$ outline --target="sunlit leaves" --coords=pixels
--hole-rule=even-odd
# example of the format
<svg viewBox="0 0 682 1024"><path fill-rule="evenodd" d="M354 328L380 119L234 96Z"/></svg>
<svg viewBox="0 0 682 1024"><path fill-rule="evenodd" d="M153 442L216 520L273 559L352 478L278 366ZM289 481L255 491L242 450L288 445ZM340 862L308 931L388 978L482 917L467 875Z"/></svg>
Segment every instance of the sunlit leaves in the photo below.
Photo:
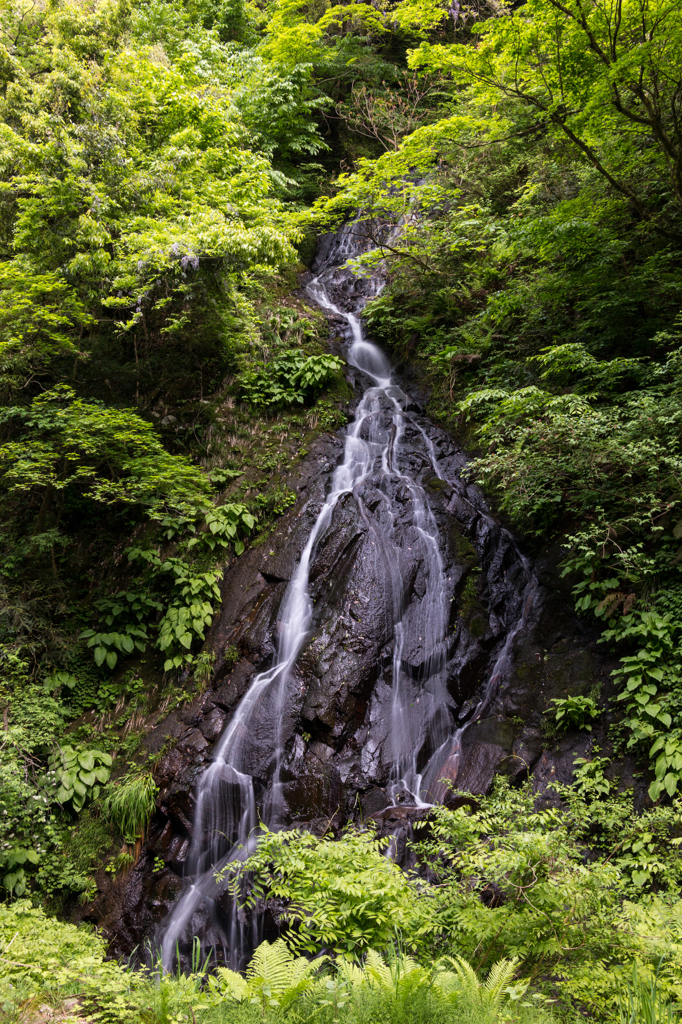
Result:
<svg viewBox="0 0 682 1024"><path fill-rule="evenodd" d="M0 421L11 424L20 439L6 443L0 449L0 465L4 470L5 484L15 491L75 489L88 499L105 504L124 503L156 508L188 501L200 502L211 492L208 478L181 456L171 456L164 448L153 426L131 410L112 409L78 399L70 387L60 385L35 399L30 407L6 407L0 414Z"/></svg>

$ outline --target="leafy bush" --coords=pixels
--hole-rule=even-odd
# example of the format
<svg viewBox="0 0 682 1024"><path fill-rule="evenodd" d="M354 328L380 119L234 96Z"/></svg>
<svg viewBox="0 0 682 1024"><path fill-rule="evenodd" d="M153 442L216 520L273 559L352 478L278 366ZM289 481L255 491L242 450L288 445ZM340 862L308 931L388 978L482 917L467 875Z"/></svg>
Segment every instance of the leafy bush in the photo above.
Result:
<svg viewBox="0 0 682 1024"><path fill-rule="evenodd" d="M116 650L125 655L133 653L136 649L143 652L149 639L144 620L153 612L161 611L163 606L157 601L147 595L128 591L122 591L109 597L101 598L93 602L94 606L102 616L104 625L110 629L115 624L117 630L108 632L86 629L80 633L79 639L87 639L87 646L93 650L95 664L100 668L104 663L113 671L119 658Z"/></svg>
<svg viewBox="0 0 682 1024"><path fill-rule="evenodd" d="M259 841L256 852L236 868L227 869L232 874L232 884L236 892L242 874L254 875L247 902L276 898L287 902L283 917L293 926L287 933L287 941L293 949L314 953L329 949L349 955L358 955L368 948L382 948L390 941L397 928L412 939L418 928L428 931L417 887L383 852L388 840L378 839L372 832L349 830L339 842L298 831L265 832Z"/></svg>
<svg viewBox="0 0 682 1024"><path fill-rule="evenodd" d="M4 1002L18 1011L22 1003L30 1009L37 992L46 991L63 996L82 993L94 1019L117 1022L131 1019L134 978L114 962L106 960L106 942L89 928L80 928L48 918L41 909L34 908L28 900L19 900L11 906L0 905L0 944L4 952L0 965L0 993ZM98 1010L104 1010L103 1017L98 1015Z"/></svg>
<svg viewBox="0 0 682 1024"><path fill-rule="evenodd" d="M9 406L0 410L0 422L12 430L17 438L0 446L0 462L5 486L12 492L39 494L41 498L35 528L36 533L42 533L57 495L61 492L98 504L138 504L151 510L176 506L184 502L203 502L210 492L210 481L184 457L170 455L164 448L153 427L133 411L106 408L100 403L87 402L78 398L71 387L60 384L36 397L30 406Z"/></svg>
<svg viewBox="0 0 682 1024"><path fill-rule="evenodd" d="M102 785L107 783L110 777L111 755L96 749L76 749L68 745L56 750L50 757L43 784L45 791L61 804L71 804L72 809L77 813L82 809L88 799L98 799Z"/></svg>
<svg viewBox="0 0 682 1024"><path fill-rule="evenodd" d="M240 394L243 400L257 407L281 407L296 403L302 404L316 394L344 365L340 358L325 354L306 357L304 353L296 350L291 350L283 354L260 370L246 371L240 377L239 384Z"/></svg>
<svg viewBox="0 0 682 1024"><path fill-rule="evenodd" d="M0 852L0 871L5 872L2 876L2 885L9 895L20 897L26 892L27 885L26 868L30 865L38 865L40 858L36 850L29 848L16 847Z"/></svg>
<svg viewBox="0 0 682 1024"><path fill-rule="evenodd" d="M591 731L592 727L589 721L600 716L601 712L593 698L581 696L570 696L566 698L554 698L549 702L555 706L548 713L552 713L558 728L573 728Z"/></svg>

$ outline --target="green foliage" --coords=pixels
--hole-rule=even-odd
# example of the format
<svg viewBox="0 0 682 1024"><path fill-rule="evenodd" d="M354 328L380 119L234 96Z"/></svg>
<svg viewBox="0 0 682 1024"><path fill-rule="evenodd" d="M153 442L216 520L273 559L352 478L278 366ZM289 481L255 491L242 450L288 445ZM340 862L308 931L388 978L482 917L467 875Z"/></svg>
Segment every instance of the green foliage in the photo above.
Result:
<svg viewBox="0 0 682 1024"><path fill-rule="evenodd" d="M573 592L578 611L592 613L602 620L606 618L609 627L601 634L604 641L614 641L633 653L623 655L613 677L622 688L616 697L627 713L624 723L629 733L628 747L646 746L655 776L649 787L650 798L657 801L663 794L673 797L682 778L682 753L680 707L680 686L682 682L682 663L677 626L671 613L661 614L655 610L655 592L650 599L654 609L631 611L637 592L630 590L660 575L660 569L676 572L675 563L669 568L669 552L677 539L659 525L652 529L647 543L642 540L642 521L633 516L630 543L620 544L617 536L624 524L608 525L605 537L600 528L570 538L572 549L563 572L574 574ZM662 601L671 600L662 586Z"/></svg>
<svg viewBox="0 0 682 1024"><path fill-rule="evenodd" d="M164 672L192 663L191 648L196 640L204 641L206 627L211 625L216 603L222 600L218 584L222 576L221 570L202 572L184 559L177 556L163 558L156 549L133 547L128 549L128 560L132 563L141 563L146 566L152 586L170 591L170 600L163 604L147 598L146 609L163 611L158 626L157 647L167 654L164 663ZM161 516L159 520L164 529L166 539L180 541L186 551L201 555L234 546L235 554L240 555L244 550L243 535L255 526L256 520L243 503L228 503L203 510L199 527L195 524L199 515ZM143 626L128 626L128 634L141 638L134 643L140 649L139 643L148 637ZM97 635L92 635L89 644L97 642Z"/></svg>
<svg viewBox="0 0 682 1024"><path fill-rule="evenodd" d="M597 799L602 796L608 796L611 791L611 785L604 773L604 769L610 763L608 758L593 757L589 759L580 757L574 759L574 790L581 797L589 799ZM593 747L594 754L598 748Z"/></svg>
<svg viewBox="0 0 682 1024"><path fill-rule="evenodd" d="M480 964L491 964L504 957L518 957L535 970L561 960L577 961L594 956L605 957L619 943L612 930L620 912L619 889L622 894L619 872L606 858L584 871L582 850L568 818L560 809L534 811L534 796L527 784L519 791L510 790L507 782L499 779L491 796L483 799L480 811L436 809L430 838L421 841L417 847L420 862L428 866L437 878L436 897L432 909L433 925L447 934L448 941L470 958L475 950Z"/></svg>
<svg viewBox="0 0 682 1024"><path fill-rule="evenodd" d="M206 513L205 522L208 529L206 533L202 533L189 541L188 548L192 547L195 543L202 543L212 551L218 548L225 548L229 546L230 542L234 542L235 554L240 555L244 550L244 541L238 537L238 531L246 532L253 529L256 520L244 504L229 504L219 506Z"/></svg>
<svg viewBox="0 0 682 1024"><path fill-rule="evenodd" d="M382 854L387 840L378 840L372 832L349 830L341 843L298 831L265 832L259 841L257 850L239 867L228 869L233 887L237 890L241 876L247 872L255 877L248 896L249 905L260 899L276 897L288 901L284 917L295 926L286 936L292 949L314 953L326 948L349 955L360 954L364 949L385 946L397 930L410 935L420 922L416 885L394 864Z"/></svg>
<svg viewBox="0 0 682 1024"><path fill-rule="evenodd" d="M43 785L46 792L61 805L69 804L77 814L88 800L98 798L102 786L109 782L112 760L111 755L96 749L76 749L68 745L56 750L50 757Z"/></svg>
<svg viewBox="0 0 682 1024"><path fill-rule="evenodd" d="M0 267L0 364L2 368L1 389L10 393L20 390L33 373L44 371L54 357L79 356L79 351L75 342L75 331L93 326L94 320L87 312L72 286L53 272L40 273L19 255L15 260L3 261Z"/></svg>
<svg viewBox="0 0 682 1024"><path fill-rule="evenodd" d="M293 957L282 938L271 944L263 942L256 950L244 976L225 968L218 968L215 976L209 979L210 988L221 997L238 1003L246 1001L258 1005L263 1013L269 1008L281 1008L285 1010L313 987L316 975L325 965L327 958L323 957L312 961L303 956Z"/></svg>
<svg viewBox="0 0 682 1024"><path fill-rule="evenodd" d="M338 373L343 366L342 359L327 354L306 357L301 351L292 350L284 353L259 371L253 370L242 374L239 382L240 394L243 400L254 406L277 408L295 403L303 404L323 388L334 375Z"/></svg>
<svg viewBox="0 0 682 1024"><path fill-rule="evenodd" d="M84 630L79 635L81 639L88 638L88 647L94 647L94 656L95 664L99 667L106 662L107 667L113 670L116 665L118 658L116 650L125 654L130 654L136 649L142 652L146 649L147 633L145 629L128 624L123 632L96 633L93 629Z"/></svg>
<svg viewBox="0 0 682 1024"><path fill-rule="evenodd" d="M4 1014L32 1011L42 998L58 1010L67 997L77 995L80 1013L101 1024L178 1024L198 1018L216 1024L253 1024L257 1021L277 1022L319 1019L325 1024L340 1020L352 1024L455 1024L472 1019L487 1024L553 1024L550 1016L521 1002L526 982L509 984L515 965L505 962L496 965L484 981L480 983L470 965L460 958L450 964L437 962L425 967L394 949L384 956L370 949L361 965L342 958L332 962L323 957L313 961L292 955L282 940L260 944L243 976L222 968L206 979L207 959L203 960L196 940L191 974L159 974L154 970L129 970L105 958L104 942L92 931L52 920L23 900L10 907L0 907L0 997Z"/></svg>
<svg viewBox="0 0 682 1024"><path fill-rule="evenodd" d="M132 844L145 835L150 819L156 808L156 795L159 789L150 773L133 769L111 786L102 804L102 813L113 822L117 830L128 844Z"/></svg>
<svg viewBox="0 0 682 1024"><path fill-rule="evenodd" d="M558 727L563 728L573 728L591 731L592 727L589 721L600 716L601 712L593 698L572 695L566 698L553 698L549 704L555 704L554 708L550 710Z"/></svg>
<svg viewBox="0 0 682 1024"><path fill-rule="evenodd" d="M643 220L666 221L674 215L670 207L663 213L655 208L652 195L636 185L637 155L645 140L652 146L646 171L657 183L668 187L679 205L682 201L679 183L671 177L668 161L679 152L680 138L674 116L674 86L679 70L678 41L682 27L678 10L661 2L650 5L644 15L635 0L620 0L606 12L586 8L577 0L531 0L522 10L481 23L478 47L456 44L431 47L425 44L413 55L412 66L450 71L463 84L473 83L472 91L482 103L502 103L504 108L514 105L530 119L537 119L552 138L563 141L607 182L617 195L624 197ZM661 32L660 40L653 41L652 26ZM507 127L503 111L499 128ZM665 142L660 134L664 123Z"/></svg>
<svg viewBox="0 0 682 1024"><path fill-rule="evenodd" d="M27 849L16 847L0 853L0 870L7 873L2 874L2 885L9 894L20 898L26 891L27 881L25 865L38 865L40 857L34 849Z"/></svg>
<svg viewBox="0 0 682 1024"><path fill-rule="evenodd" d="M497 1011L510 995L513 999L520 999L527 987L523 982L512 987L511 985L516 969L516 960L501 960L492 966L485 980L480 982L475 972L469 963L461 957L453 958L448 957L445 962L452 965L453 971L450 977L441 975L437 980L438 987L457 994L482 1010Z"/></svg>
<svg viewBox="0 0 682 1024"><path fill-rule="evenodd" d="M664 1001L662 994L659 990L657 976L645 977L638 976L637 964L633 965L632 978L626 978L619 995L618 1002L618 1009L620 1024L630 1024L635 1021L645 1024L672 1024L678 1017L676 1004Z"/></svg>
<svg viewBox="0 0 682 1024"><path fill-rule="evenodd" d="M59 385L34 399L29 409L11 406L2 410L1 422L15 428L17 439L0 447L0 462L4 467L5 480L13 492L37 492L43 495L36 530L41 533L54 493L73 490L84 498L100 503L135 503L154 509L187 501L201 501L208 492L208 480L183 457L167 455L152 426L131 411L113 410L77 399L72 389L65 385Z"/></svg>

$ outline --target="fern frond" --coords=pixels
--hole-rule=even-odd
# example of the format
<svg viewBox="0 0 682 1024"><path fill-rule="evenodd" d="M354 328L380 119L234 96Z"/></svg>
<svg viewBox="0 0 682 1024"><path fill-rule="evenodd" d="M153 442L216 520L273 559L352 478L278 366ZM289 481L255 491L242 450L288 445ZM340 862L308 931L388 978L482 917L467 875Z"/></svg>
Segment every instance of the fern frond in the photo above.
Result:
<svg viewBox="0 0 682 1024"><path fill-rule="evenodd" d="M275 999L283 1007L312 986L313 976L329 958L325 957L310 962L306 957L297 957L292 954L282 938L271 944L266 941L258 946L246 971L246 984L250 993L261 996L266 988L270 998Z"/></svg>
<svg viewBox="0 0 682 1024"><path fill-rule="evenodd" d="M473 968L463 957L459 956L455 958L446 958L452 965L460 983L460 991L474 998L478 996L479 988L479 980Z"/></svg>
<svg viewBox="0 0 682 1024"><path fill-rule="evenodd" d="M441 967L434 976L434 984L446 997L461 991L461 983L459 975L452 971L446 971Z"/></svg>
<svg viewBox="0 0 682 1024"><path fill-rule="evenodd" d="M503 999L504 989L511 983L516 967L517 959L502 959L493 965L485 981L479 989L481 1000L491 1007L496 1008Z"/></svg>
<svg viewBox="0 0 682 1024"><path fill-rule="evenodd" d="M237 1002L241 1002L248 997L248 984L242 975L227 968L220 967L216 969L215 976L209 979L209 983L213 988L217 988L219 992L224 998L231 999Z"/></svg>
<svg viewBox="0 0 682 1024"><path fill-rule="evenodd" d="M367 979L364 971L355 964L339 958L336 962L337 971L341 979L353 988L359 988L366 983Z"/></svg>
<svg viewBox="0 0 682 1024"><path fill-rule="evenodd" d="M259 987L267 984L273 995L283 991L289 986L292 973L292 966L295 959L281 938L271 944L265 941L258 946L247 969L246 974L247 981L250 987Z"/></svg>
<svg viewBox="0 0 682 1024"><path fill-rule="evenodd" d="M390 989L394 987L394 980L390 965L388 965L380 954L373 950L368 950L366 956L366 960L364 972L368 982L382 988Z"/></svg>

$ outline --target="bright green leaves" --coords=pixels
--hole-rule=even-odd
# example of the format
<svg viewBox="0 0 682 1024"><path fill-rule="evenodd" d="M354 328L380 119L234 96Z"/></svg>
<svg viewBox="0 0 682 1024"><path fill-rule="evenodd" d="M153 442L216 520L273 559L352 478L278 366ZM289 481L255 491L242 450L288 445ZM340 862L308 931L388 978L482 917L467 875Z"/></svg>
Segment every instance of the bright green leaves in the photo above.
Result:
<svg viewBox="0 0 682 1024"><path fill-rule="evenodd" d="M549 702L555 706L550 710L558 727L563 729L574 728L588 731L592 730L591 720L598 718L601 712L594 699L590 697L572 695L562 699L554 698Z"/></svg>
<svg viewBox="0 0 682 1024"><path fill-rule="evenodd" d="M174 590L180 594L172 600L160 622L157 645L162 652L180 644L180 655L168 656L164 663L164 671L168 671L192 660L189 654L194 640L204 641L206 628L210 626L214 612L214 602L220 602L221 598L218 585L222 574L218 572L199 573L191 570L186 564L176 560L171 567L175 580Z"/></svg>
<svg viewBox="0 0 682 1024"><path fill-rule="evenodd" d="M306 357L302 351L291 350L274 360L259 371L246 371L240 377L239 385L241 397L250 404L259 407L283 407L294 404L302 404L327 384L342 368L344 364L340 358L325 354Z"/></svg>
<svg viewBox="0 0 682 1024"><path fill-rule="evenodd" d="M590 759L579 757L574 759L574 781L573 786L575 790L581 797L589 799L597 799L608 796L611 791L611 784L604 774L605 768L610 764L609 759L594 756ZM594 746L591 750L596 753Z"/></svg>
<svg viewBox="0 0 682 1024"><path fill-rule="evenodd" d="M73 811L78 813L89 799L97 799L100 793L101 787L109 781L112 759L110 755L97 749L75 749L69 745L56 750L50 757L48 771L42 781L45 793L62 805L70 804Z"/></svg>
<svg viewBox="0 0 682 1024"><path fill-rule="evenodd" d="M592 413L589 404L580 396L573 393L555 396L533 385L524 388L510 393L497 389L488 389L472 392L458 404L458 411L468 418L484 420L479 430L480 436L488 439L493 447L516 435L514 428L541 416L546 416L551 421L552 417L562 414L583 417Z"/></svg>
<svg viewBox="0 0 682 1024"><path fill-rule="evenodd" d="M43 369L56 357L79 355L75 340L77 331L91 326L94 322L69 284L52 273L42 273L26 259L18 258L13 261L0 261L0 386L4 390L22 389L29 375Z"/></svg>
<svg viewBox="0 0 682 1024"><path fill-rule="evenodd" d="M658 216L654 205L650 206L636 176L642 146L650 147L649 164L655 164L660 183L672 181L668 170L678 160L682 142L675 116L675 91L680 72L682 18L678 6L657 0L643 10L637 0L619 0L605 9L598 5L585 6L577 0L529 0L522 8L500 18L491 18L479 25L479 45L423 45L412 56L410 66L448 72L471 91L477 102L485 106L520 104L542 129L562 138L618 192L624 195L642 219ZM682 186L678 180L671 184L678 204L682 201Z"/></svg>
<svg viewBox="0 0 682 1024"><path fill-rule="evenodd" d="M648 789L651 799L656 800L666 793L673 796L682 777L682 742L679 728L669 731L679 716L676 700L670 700L669 691L675 691L682 679L682 661L678 647L678 629L669 616L661 616L652 611L624 617L621 626L604 632L603 639L636 640L645 644L634 654L621 657L621 666L612 675L626 685L616 699L626 702L627 725L631 732L628 746L653 740L648 754L654 766L655 778Z"/></svg>
<svg viewBox="0 0 682 1024"><path fill-rule="evenodd" d="M268 1008L287 1008L315 985L315 975L326 965L327 957L321 957L311 962L307 957L296 957L291 954L284 940L280 938L273 943L263 942L256 950L244 976L227 968L218 968L216 975L209 978L210 989L219 999L237 1003L250 1003L259 1005L264 1016Z"/></svg>
<svg viewBox="0 0 682 1024"><path fill-rule="evenodd" d="M480 806L473 810L465 806L453 811L435 807L423 839L415 845L419 864L430 869L435 883L430 916L434 930L444 930L453 946L468 957L476 950L484 963L493 963L501 956L518 956L529 963L556 963L569 947L589 957L602 945L619 913L619 872L610 864L599 861L583 868L583 850L569 814L557 809L537 811L531 783L514 792L507 781L497 778L491 795L480 799ZM486 894L496 893L492 906L485 906Z"/></svg>
<svg viewBox="0 0 682 1024"><path fill-rule="evenodd" d="M649 794L654 801L666 792L671 798L677 791L678 786L682 780L682 730L678 728L672 732L658 737L650 748L649 755L654 762L655 779L649 787Z"/></svg>
<svg viewBox="0 0 682 1024"><path fill-rule="evenodd" d="M192 663L191 647L197 641L203 641L221 597L219 585L223 573L219 570L202 571L179 557L161 558L154 550L133 548L128 551L128 560L146 563L152 579L157 587L165 581L170 591L170 600L162 606L164 613L158 625L157 647L167 654L164 664L164 671L170 671ZM197 532L195 525L189 520L183 520L183 529L192 535L186 542L187 550L212 552L234 545L235 554L240 555L244 549L243 535L255 525L256 519L243 504L228 504L208 509L204 514L202 528ZM169 521L165 518L164 523L170 530Z"/></svg>
<svg viewBox="0 0 682 1024"><path fill-rule="evenodd" d="M101 614L103 623L109 630L88 628L79 634L79 639L87 639L87 647L93 650L95 664L100 668L104 663L110 670L114 669L118 661L118 653L124 656L131 654L135 651L144 652L149 638L145 620L164 609L162 603L144 594L128 591L122 591L111 597L95 600L94 605Z"/></svg>
<svg viewBox="0 0 682 1024"><path fill-rule="evenodd" d="M655 882L657 878L669 868L667 862L661 855L660 844L650 831L643 830L640 834L634 838L626 840L622 847L623 852L616 860L617 865L623 870L629 873L635 886L640 888Z"/></svg>
<svg viewBox="0 0 682 1024"><path fill-rule="evenodd" d="M230 543L234 543L235 554L239 555L243 553L244 543L238 534L252 530L256 522L255 518L244 504L238 503L228 503L211 509L205 513L204 520L207 530L202 530L188 542L188 550L197 545L202 545L213 551L217 548L227 548Z"/></svg>
<svg viewBox="0 0 682 1024"><path fill-rule="evenodd" d="M124 655L132 653L136 649L142 653L146 648L146 643L149 639L146 628L129 624L124 627L124 632L97 632L92 629L86 629L79 634L79 638L88 640L87 646L93 649L95 664L100 668L105 662L107 667L113 670L117 663L118 658L117 651Z"/></svg>
<svg viewBox="0 0 682 1024"><path fill-rule="evenodd" d="M629 375L638 375L644 366L643 360L619 358L611 360L598 360L580 343L567 343L565 344L546 347L536 356L528 361L536 364L543 369L539 379L546 381L555 386L564 387L569 384L583 391L588 390L591 394L607 392L622 384L623 378Z"/></svg>
<svg viewBox="0 0 682 1024"><path fill-rule="evenodd" d="M159 629L158 646L162 652L177 641L185 650L189 651L195 638L202 640L205 638L205 628L211 624L213 613L213 605L208 601L194 601L187 604L174 604L170 605L161 621ZM165 664L165 670L171 667Z"/></svg>
<svg viewBox="0 0 682 1024"><path fill-rule="evenodd" d="M146 594L133 591L122 591L112 596L95 600L94 605L102 615L105 625L111 626L118 620L127 620L140 623L155 611L162 611L162 605L156 600Z"/></svg>
<svg viewBox="0 0 682 1024"><path fill-rule="evenodd" d="M49 62L39 84L26 79L23 94L14 94L20 108L0 137L7 195L22 195L13 211L15 249L27 256L6 264L5 276L26 277L26 315L17 305L17 328L25 319L30 336L40 333L36 343L47 356L67 351L83 328L95 327L90 308L102 325L101 308L115 310L119 331L142 338L151 327L170 344L184 341L192 346L201 328L199 309L211 315L211 299L225 305L226 293L218 278L255 269L269 271L296 257L290 241L296 234L291 217L271 195L272 173L268 158L255 150L226 88L206 88L206 70L196 52L186 50L181 60L171 64L155 62L129 38L127 49L109 53L103 62L75 55L52 35L49 15L43 33L44 60ZM211 40L210 75L229 78L229 55ZM49 132L30 130L35 117L59 123L60 145L54 146ZM67 79L71 88L66 111L60 107L59 94ZM43 312L32 298L42 291L47 299ZM49 55L63 67L50 69ZM111 320L103 329L111 334ZM195 301L185 302L190 291Z"/></svg>
<svg viewBox="0 0 682 1024"><path fill-rule="evenodd" d="M46 685L57 691L65 687L67 689L71 691L77 686L78 680L76 676L66 671L58 670L46 678Z"/></svg>
<svg viewBox="0 0 682 1024"><path fill-rule="evenodd" d="M377 839L373 833L349 830L341 842L298 831L266 832L259 840L257 851L241 865L229 865L225 872L232 871L231 884L238 890L240 874L254 873L254 885L248 897L249 906L260 898L281 898L287 901L286 917L297 923L296 932L290 933L289 946L302 952L315 953L327 947L349 956L354 956L369 948L385 948L399 928L408 940L420 917L415 886L401 870L384 855L385 839Z"/></svg>
<svg viewBox="0 0 682 1024"><path fill-rule="evenodd" d="M0 446L0 462L7 486L14 491L48 493L45 501L49 503L52 492L69 490L75 497L103 504L137 504L153 510L188 502L202 502L210 493L210 481L183 456L171 456L164 448L153 426L131 410L112 409L78 399L70 386L60 385L34 399L30 407L8 407L1 412L0 421L11 427L17 439Z"/></svg>
<svg viewBox="0 0 682 1024"><path fill-rule="evenodd" d="M30 848L15 847L0 853L0 872L7 872L0 875L2 885L10 896L21 897L26 891L28 880L26 871L29 866L38 866L41 857L35 850Z"/></svg>
<svg viewBox="0 0 682 1024"><path fill-rule="evenodd" d="M676 545L675 527L669 532L659 527L661 550L652 554L645 551L643 542L635 540L643 525L634 514L629 520L629 530L621 529L628 539L622 542L614 526L609 526L606 532L584 533L572 538L572 556L565 564L564 572L581 575L573 589L577 611L591 611L599 618L608 618L609 626L602 634L602 640L626 645L634 652L620 656L620 666L611 674L621 687L616 699L625 705L625 724L630 733L628 744L630 748L646 744L655 776L649 787L649 795L654 801L675 795L682 780L682 722L679 697L682 686L682 639L679 624L671 613L661 614L654 610L632 611L636 593L626 594L631 586L648 582L667 560L666 550L673 551ZM644 524L650 528L650 517L644 516ZM620 576L608 575L617 568Z"/></svg>

